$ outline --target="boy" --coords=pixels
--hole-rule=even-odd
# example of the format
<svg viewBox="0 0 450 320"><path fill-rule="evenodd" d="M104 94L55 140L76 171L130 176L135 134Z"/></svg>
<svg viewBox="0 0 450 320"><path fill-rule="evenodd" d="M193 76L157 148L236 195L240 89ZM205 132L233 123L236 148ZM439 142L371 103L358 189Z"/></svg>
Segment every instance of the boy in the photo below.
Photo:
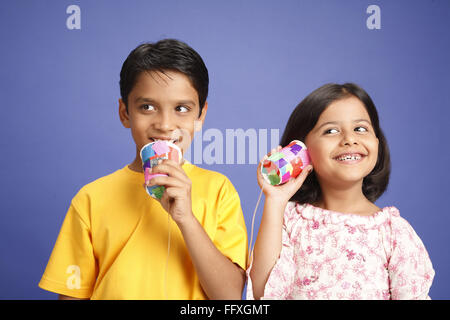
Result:
<svg viewBox="0 0 450 320"><path fill-rule="evenodd" d="M130 128L136 147L135 159L131 164L83 187L73 199L44 274L39 284L41 288L58 293L61 299L75 298L84 299L240 299L245 281L247 235L239 197L229 180L219 173L199 168L184 160L182 165L168 159L153 168L151 173L163 173L169 176L158 176L150 181L150 185L164 185L164 196L158 201L147 195L143 186L144 178L139 151L145 144L158 140L169 140L178 145L184 154L192 141L194 133L203 123L207 112L208 72L200 56L186 44L176 40L166 39L153 44L142 44L132 51L123 64L120 76L119 116L124 127Z"/></svg>

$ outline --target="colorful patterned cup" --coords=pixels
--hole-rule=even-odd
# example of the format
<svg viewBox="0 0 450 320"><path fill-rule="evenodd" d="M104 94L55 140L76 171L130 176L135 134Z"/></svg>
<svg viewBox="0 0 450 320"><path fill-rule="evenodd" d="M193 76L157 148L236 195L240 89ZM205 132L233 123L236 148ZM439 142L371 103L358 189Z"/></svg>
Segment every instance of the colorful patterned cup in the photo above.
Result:
<svg viewBox="0 0 450 320"><path fill-rule="evenodd" d="M295 140L281 150L274 153L264 161L261 166L261 173L265 180L272 185L280 185L285 183L291 179L289 178L296 178L301 172L310 162L309 154L305 145L301 141Z"/></svg>
<svg viewBox="0 0 450 320"><path fill-rule="evenodd" d="M157 165L159 160L169 159L174 161L180 163L182 158L182 154L180 148L173 143L162 140L158 141L152 142L146 145L141 149L140 154L142 160L145 180L145 184L154 177L159 176L168 176L165 174L152 174L149 169ZM149 195L157 199L161 199L165 189L164 186L154 185L156 186L146 186L146 190Z"/></svg>

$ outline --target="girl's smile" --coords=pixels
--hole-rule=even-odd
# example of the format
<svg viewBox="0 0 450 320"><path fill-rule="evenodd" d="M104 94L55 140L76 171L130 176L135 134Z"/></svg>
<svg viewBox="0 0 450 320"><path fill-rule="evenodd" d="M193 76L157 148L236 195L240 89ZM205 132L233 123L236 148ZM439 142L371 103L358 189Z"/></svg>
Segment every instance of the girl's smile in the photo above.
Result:
<svg viewBox="0 0 450 320"><path fill-rule="evenodd" d="M367 155L354 151L349 151L344 153L337 155L339 156L334 157L335 160L343 164L354 164L358 163L363 160L363 158Z"/></svg>

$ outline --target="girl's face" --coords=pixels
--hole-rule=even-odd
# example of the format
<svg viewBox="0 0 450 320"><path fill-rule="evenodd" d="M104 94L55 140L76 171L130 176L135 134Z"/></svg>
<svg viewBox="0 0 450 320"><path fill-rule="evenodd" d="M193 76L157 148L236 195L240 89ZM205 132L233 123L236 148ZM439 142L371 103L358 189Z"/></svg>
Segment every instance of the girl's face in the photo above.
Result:
<svg viewBox="0 0 450 320"><path fill-rule="evenodd" d="M322 113L315 126L308 134L305 140L315 172L321 186L324 187L324 184L334 187L347 187L356 183L362 183L363 178L367 176L373 169L376 165L378 152L378 139L375 134L368 112L362 102L353 96L332 102Z"/></svg>

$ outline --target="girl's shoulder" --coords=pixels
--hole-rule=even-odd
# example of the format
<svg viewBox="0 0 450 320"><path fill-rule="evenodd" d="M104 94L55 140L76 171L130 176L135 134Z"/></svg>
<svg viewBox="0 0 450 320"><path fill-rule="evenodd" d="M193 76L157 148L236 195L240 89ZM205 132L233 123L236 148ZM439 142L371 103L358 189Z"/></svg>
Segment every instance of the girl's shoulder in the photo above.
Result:
<svg viewBox="0 0 450 320"><path fill-rule="evenodd" d="M338 212L324 209L314 206L308 203L301 204L293 201L287 203L284 219L292 223L297 220L311 220L318 223L335 225L342 224L354 227L361 227L366 229L373 228L377 228L382 225L389 224L397 224L401 225L408 224L405 219L402 218L398 209L394 206L384 207L370 215L364 215Z"/></svg>

